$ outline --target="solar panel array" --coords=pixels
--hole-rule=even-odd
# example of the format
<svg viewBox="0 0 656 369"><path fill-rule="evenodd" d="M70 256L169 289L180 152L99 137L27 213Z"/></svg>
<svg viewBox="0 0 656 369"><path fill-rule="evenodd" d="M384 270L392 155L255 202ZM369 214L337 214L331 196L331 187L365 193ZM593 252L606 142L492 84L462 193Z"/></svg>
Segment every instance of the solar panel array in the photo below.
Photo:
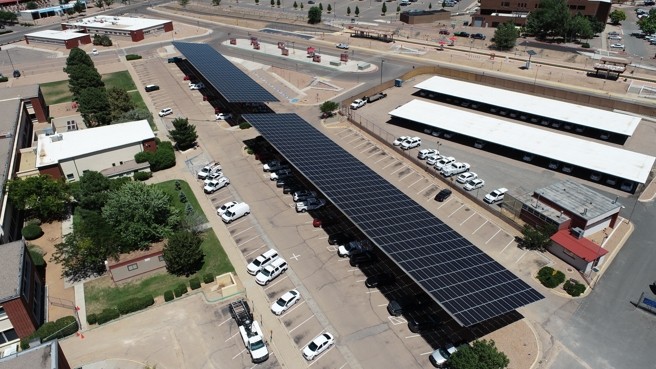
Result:
<svg viewBox="0 0 656 369"><path fill-rule="evenodd" d="M209 45L205 44L178 42L173 42L173 45L180 51L196 70L198 70L209 83L230 103L250 103L273 102L279 101L278 99L252 79Z"/></svg>
<svg viewBox="0 0 656 369"><path fill-rule="evenodd" d="M295 114L250 114L242 116L303 175L314 185L395 263L437 301L439 305L461 325L470 326L514 310L519 307L540 300L543 296L464 238L432 214L301 118Z"/></svg>

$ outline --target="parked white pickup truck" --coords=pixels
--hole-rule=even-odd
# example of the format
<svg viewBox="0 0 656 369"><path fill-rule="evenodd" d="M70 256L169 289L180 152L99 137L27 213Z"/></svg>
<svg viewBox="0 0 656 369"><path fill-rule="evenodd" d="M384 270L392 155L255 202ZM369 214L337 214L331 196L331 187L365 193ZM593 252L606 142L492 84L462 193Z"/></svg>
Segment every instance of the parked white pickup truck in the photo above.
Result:
<svg viewBox="0 0 656 369"><path fill-rule="evenodd" d="M470 167L470 164L461 162L453 162L452 164L446 165L442 168L441 173L443 176L448 177L469 171Z"/></svg>
<svg viewBox="0 0 656 369"><path fill-rule="evenodd" d="M351 109L356 110L366 105L367 101L364 99L358 99L354 101L353 102L350 106Z"/></svg>
<svg viewBox="0 0 656 369"><path fill-rule="evenodd" d="M268 350L260 327L258 321L253 321L250 326L250 328L246 325L239 326L239 331L245 346L252 358L252 363L260 363L266 361L269 356Z"/></svg>

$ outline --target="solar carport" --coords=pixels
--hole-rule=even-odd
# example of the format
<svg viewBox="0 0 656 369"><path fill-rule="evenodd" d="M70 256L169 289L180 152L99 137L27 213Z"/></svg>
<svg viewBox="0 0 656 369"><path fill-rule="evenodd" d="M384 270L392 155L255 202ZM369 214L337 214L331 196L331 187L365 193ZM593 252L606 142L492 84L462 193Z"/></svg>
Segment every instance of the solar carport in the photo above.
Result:
<svg viewBox="0 0 656 369"><path fill-rule="evenodd" d="M232 106L232 110L238 113L242 112L271 111L262 103L269 102L278 102L278 99L209 45L205 44L178 42L171 43L180 51L197 74L203 78L206 86L212 88L219 93L224 101Z"/></svg>
<svg viewBox="0 0 656 369"><path fill-rule="evenodd" d="M520 307L542 299L543 296L391 184L316 129L296 114L247 114L242 117L256 128L265 139L330 201L386 255L440 305L459 324L468 327L513 311Z"/></svg>
<svg viewBox="0 0 656 369"><path fill-rule="evenodd" d="M570 136L474 113L415 99L393 110L389 114L393 117L429 127L448 131L523 152L533 154L562 163L567 163L581 168L637 183L645 183L650 173L656 159L651 156Z"/></svg>

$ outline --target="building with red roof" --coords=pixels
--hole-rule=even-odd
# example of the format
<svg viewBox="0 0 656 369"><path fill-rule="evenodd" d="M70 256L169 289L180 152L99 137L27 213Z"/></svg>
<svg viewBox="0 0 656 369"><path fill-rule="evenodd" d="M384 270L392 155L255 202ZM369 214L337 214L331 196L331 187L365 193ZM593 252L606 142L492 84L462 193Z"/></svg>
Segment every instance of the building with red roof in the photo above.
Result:
<svg viewBox="0 0 656 369"><path fill-rule="evenodd" d="M609 252L606 249L590 240L583 237L577 232L573 232L568 229L563 229L551 236L552 243L548 246L548 250L553 254L574 267L582 273L586 273L603 261L604 256Z"/></svg>

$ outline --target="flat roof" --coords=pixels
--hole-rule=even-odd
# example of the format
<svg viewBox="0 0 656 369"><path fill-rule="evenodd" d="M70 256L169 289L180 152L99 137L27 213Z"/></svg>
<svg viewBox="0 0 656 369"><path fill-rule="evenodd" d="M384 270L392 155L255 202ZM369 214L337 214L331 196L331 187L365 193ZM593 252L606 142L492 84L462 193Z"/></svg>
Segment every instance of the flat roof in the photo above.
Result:
<svg viewBox="0 0 656 369"><path fill-rule="evenodd" d="M3 358L0 358L0 369L58 369L64 366L60 366L58 354L58 340L56 339L44 343L34 347L29 348Z"/></svg>
<svg viewBox="0 0 656 369"><path fill-rule="evenodd" d="M76 21L70 21L62 23L66 25L90 28L96 28L122 30L128 30L132 31L137 30L146 29L165 24L171 22L171 20L166 20L146 18L127 17L107 16L100 15L86 18Z"/></svg>
<svg viewBox="0 0 656 369"><path fill-rule="evenodd" d="M86 36L89 34L82 33L78 30L72 30L46 30L25 34L26 37L43 38L55 40L69 40Z"/></svg>
<svg viewBox="0 0 656 369"><path fill-rule="evenodd" d="M154 134L149 125L147 120L142 120L130 122L122 123L82 130L58 133L53 135L48 135L42 134L38 136L36 168L56 164L63 160L80 156L95 152L112 149L126 145L135 143L154 138Z"/></svg>
<svg viewBox="0 0 656 369"><path fill-rule="evenodd" d="M632 136L641 119L633 116L556 100L512 91L493 87L436 76L414 86L416 88L466 99L521 112L558 120L627 136Z"/></svg>
<svg viewBox="0 0 656 369"><path fill-rule="evenodd" d="M3 255L0 259L0 303L18 297L20 290L20 284L22 277L21 273L23 266L23 261L25 246L22 240L12 242L0 245L0 255Z"/></svg>
<svg viewBox="0 0 656 369"><path fill-rule="evenodd" d="M591 220L613 211L616 211L623 206L616 199L612 199L597 192L583 185L571 180L565 180L534 191L535 195L550 201L573 214L575 214L584 219Z"/></svg>
<svg viewBox="0 0 656 369"><path fill-rule="evenodd" d="M584 168L640 183L646 182L656 159L652 156L634 152L542 129L509 122L499 119L454 108L415 99L390 112L390 115L486 141Z"/></svg>

